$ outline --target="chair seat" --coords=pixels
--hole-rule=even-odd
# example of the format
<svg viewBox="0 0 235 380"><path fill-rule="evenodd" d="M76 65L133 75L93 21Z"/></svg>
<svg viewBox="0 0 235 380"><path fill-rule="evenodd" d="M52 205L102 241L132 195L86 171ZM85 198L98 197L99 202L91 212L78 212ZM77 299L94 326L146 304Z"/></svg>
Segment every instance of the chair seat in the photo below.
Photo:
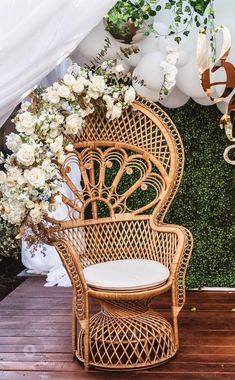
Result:
<svg viewBox="0 0 235 380"><path fill-rule="evenodd" d="M138 259L129 259L127 260L122 260L110 261L92 265L85 268L84 271L84 276L88 285L93 288L116 291L114 290L124 291L137 290L158 287L166 282L170 274L168 268L164 265L158 262L152 260Z"/></svg>

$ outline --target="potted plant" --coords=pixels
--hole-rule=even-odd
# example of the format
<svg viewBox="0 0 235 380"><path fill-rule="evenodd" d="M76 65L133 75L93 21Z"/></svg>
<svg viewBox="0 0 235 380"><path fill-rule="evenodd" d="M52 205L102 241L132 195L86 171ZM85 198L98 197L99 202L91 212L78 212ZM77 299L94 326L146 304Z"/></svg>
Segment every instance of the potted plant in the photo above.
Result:
<svg viewBox="0 0 235 380"><path fill-rule="evenodd" d="M106 30L109 31L114 38L123 43L129 44L138 42L148 35L150 30L153 26L153 18L162 7L158 4L158 0L119 0L113 8L109 12L104 18L105 26Z"/></svg>

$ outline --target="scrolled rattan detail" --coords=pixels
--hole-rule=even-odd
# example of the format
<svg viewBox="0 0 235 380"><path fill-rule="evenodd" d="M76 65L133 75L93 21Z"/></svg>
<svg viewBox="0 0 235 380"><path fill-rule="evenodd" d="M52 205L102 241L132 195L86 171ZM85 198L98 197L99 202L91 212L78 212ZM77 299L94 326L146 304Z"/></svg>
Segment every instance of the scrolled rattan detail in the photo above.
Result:
<svg viewBox="0 0 235 380"><path fill-rule="evenodd" d="M48 217L47 233L59 253L72 281L74 291L73 314L73 349L76 357L87 366L94 366L99 368L120 369L145 368L159 364L171 358L176 352L179 346L177 316L185 301L185 276L192 249L192 234L182 226L167 225L163 223L164 217L176 193L182 177L184 162L184 154L182 142L176 127L166 113L157 105L143 98L138 98L131 107L123 112L119 120L107 121L104 110L98 109L88 117L87 123L82 133L71 138L75 148L74 152L68 155L61 169L61 173L69 190L63 200L67 213L65 220L59 222ZM166 284L157 288L123 293L116 290L97 290L87 286L83 274L83 269L90 265L112 260L141 259L158 261L167 266L171 274ZM172 325L161 315L150 309L150 302L153 297L169 290L172 289ZM88 318L88 296L92 296L100 302L102 311ZM77 168L81 173L81 187L74 180L74 172ZM107 215L101 219L99 212L101 204ZM80 321L80 333L76 330ZM136 205L137 198L142 200Z"/></svg>

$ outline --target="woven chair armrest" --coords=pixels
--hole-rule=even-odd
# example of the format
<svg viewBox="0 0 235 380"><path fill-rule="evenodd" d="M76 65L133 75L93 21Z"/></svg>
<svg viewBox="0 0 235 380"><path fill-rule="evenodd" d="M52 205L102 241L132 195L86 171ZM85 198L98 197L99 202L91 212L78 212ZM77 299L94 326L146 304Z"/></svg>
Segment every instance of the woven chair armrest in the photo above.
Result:
<svg viewBox="0 0 235 380"><path fill-rule="evenodd" d="M170 237L168 243L162 248L164 251L164 257L166 257L166 250L171 251L172 256L172 260L169 266L170 272L170 277L169 281L172 281L172 287L174 295L173 300L173 305L180 310L183 306L185 302L185 279L188 266L193 246L193 239L192 235L189 230L184 227L176 225L160 224L151 225L152 229L158 233L163 233L167 235L174 234L177 236L177 243L174 248L170 242Z"/></svg>
<svg viewBox="0 0 235 380"><path fill-rule="evenodd" d="M63 239L60 239L53 242L53 244L57 250L59 254L63 264L70 278L73 287L74 299L73 307L75 312L77 316L80 321L87 319L88 307L88 290L87 285L85 280L81 263L77 252L73 245L69 242Z"/></svg>

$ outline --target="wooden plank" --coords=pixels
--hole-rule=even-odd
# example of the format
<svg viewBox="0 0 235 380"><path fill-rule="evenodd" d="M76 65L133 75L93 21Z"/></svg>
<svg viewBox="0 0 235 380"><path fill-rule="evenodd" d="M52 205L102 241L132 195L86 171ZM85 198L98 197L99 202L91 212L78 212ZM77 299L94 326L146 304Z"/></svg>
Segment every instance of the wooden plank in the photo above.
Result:
<svg viewBox="0 0 235 380"><path fill-rule="evenodd" d="M52 363L59 362L68 362L71 364L72 362L77 366L78 363L75 361L73 361L73 356L71 352L69 353L55 353L46 353L40 352L42 353L27 351L25 349L25 352L19 353L0 353L0 370L10 369L10 365L9 363L11 363L11 368L18 369L20 368L19 364L20 362L24 370L30 370L29 368L25 368L23 363L26 362L44 362L42 363L48 362ZM8 368L4 367L5 363L8 363L7 366Z"/></svg>
<svg viewBox="0 0 235 380"><path fill-rule="evenodd" d="M188 380L192 379L211 380L215 379L235 380L235 313L230 311L235 305L235 294L228 292L189 292L184 310L180 313L180 349L175 358L162 366L143 371L133 372L110 372L89 370L89 372L84 371L78 361L73 361L71 350L71 306L72 292L71 288L43 288L44 280L35 278L26 280L0 304L0 380L85 380L107 379L136 380ZM168 294L154 300L153 305L168 318L171 318L170 307L170 295ZM91 314L98 310L97 303L91 302ZM192 307L197 307L195 312L191 311Z"/></svg>
<svg viewBox="0 0 235 380"><path fill-rule="evenodd" d="M234 374L217 374L209 373L209 377L207 373L194 374L196 373L190 374L190 377L186 377L184 373L159 373L156 378L156 373L144 372L141 371L137 372L121 373L94 371L90 371L88 372L82 371L78 373L64 372L65 371L57 372L52 371L48 372L44 371L43 372L39 371L36 372L32 371L0 371L0 379L3 380L118 380L146 380L144 379L153 380L234 380Z"/></svg>

